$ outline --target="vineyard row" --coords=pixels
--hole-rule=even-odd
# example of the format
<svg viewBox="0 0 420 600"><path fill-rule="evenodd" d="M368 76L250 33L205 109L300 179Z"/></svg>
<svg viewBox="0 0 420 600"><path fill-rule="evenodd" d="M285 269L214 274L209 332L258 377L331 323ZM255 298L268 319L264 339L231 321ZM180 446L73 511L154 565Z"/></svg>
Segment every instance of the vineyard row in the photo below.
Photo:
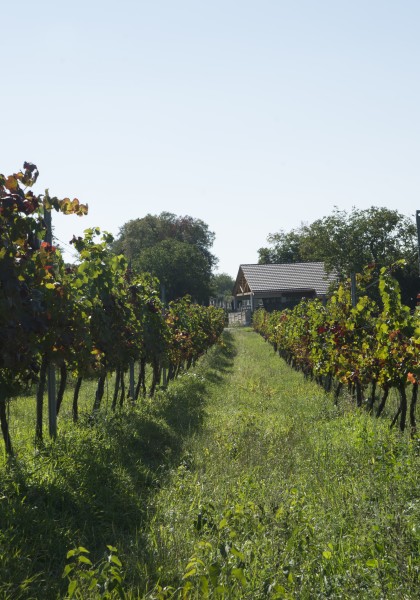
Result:
<svg viewBox="0 0 420 600"><path fill-rule="evenodd" d="M325 305L318 300L303 300L294 309L269 313L263 310L257 311L253 320L255 330L273 345L275 349L288 363L323 385L327 391L333 391L336 403L344 386L348 387L358 406L366 406L368 410L378 416L382 414L391 389L395 388L399 394L399 407L392 421L392 426L399 422L400 429L404 432L408 413L412 432L416 431L416 406L420 373L420 323L418 311L411 313L408 307L402 304L399 284L392 275L392 269L382 268L379 281L379 296L376 301L365 292L372 286L370 269L366 268L358 281L360 296L356 306L352 306L350 281L341 283ZM411 397L408 407L407 386L411 386Z"/></svg>
<svg viewBox="0 0 420 600"><path fill-rule="evenodd" d="M124 373L138 363L138 380L131 398L133 402L142 394L153 395L165 368L168 381L175 378L180 371L188 368L219 339L224 327L225 316L223 310L193 304L188 296L164 306L160 299L159 282L148 274L137 274L131 271L125 258L112 252L112 236L97 229L87 229L83 237L73 238L72 242L80 257L78 264L66 265L58 248L46 241L45 214L52 210L83 216L88 208L77 200L51 198L48 193L36 195L29 189L39 176L36 166L25 162L24 170L7 177L0 175L0 422L7 455L14 455L7 416L7 403L30 386L36 385L36 411L35 436L38 444L43 440L43 410L44 392L50 371L60 370L60 384L56 395L55 412L59 412L69 372L76 378L73 402L73 420L78 420L78 395L83 378L98 378L98 385L92 408L93 416L100 410L106 377L115 372L117 380L112 408L125 401ZM153 375L146 391L145 365L150 365Z"/></svg>

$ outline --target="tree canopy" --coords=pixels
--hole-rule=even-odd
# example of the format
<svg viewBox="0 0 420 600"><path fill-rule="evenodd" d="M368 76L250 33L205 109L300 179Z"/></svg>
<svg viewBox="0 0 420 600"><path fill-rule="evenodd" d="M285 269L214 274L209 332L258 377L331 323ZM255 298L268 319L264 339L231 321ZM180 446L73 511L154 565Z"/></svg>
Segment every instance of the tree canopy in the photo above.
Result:
<svg viewBox="0 0 420 600"><path fill-rule="evenodd" d="M231 302L232 298L233 298L232 293L235 281L229 274L225 273L220 273L212 276L211 285L211 295L219 300L226 302Z"/></svg>
<svg viewBox="0 0 420 600"><path fill-rule="evenodd" d="M214 295L221 296L231 296L233 288L235 281L229 274L225 273L220 273L218 274L214 274L212 278L212 288Z"/></svg>
<svg viewBox="0 0 420 600"><path fill-rule="evenodd" d="M207 302L210 294L212 268L217 264L217 259L210 251L216 235L208 229L208 225L201 220L188 216L179 216L165 211L159 215L153 215L149 214L144 217L129 221L121 227L118 238L114 244L115 252L122 253L132 262L132 266L135 270L146 271L156 276L165 287L166 299L170 301L189 293L196 302Z"/></svg>
<svg viewBox="0 0 420 600"><path fill-rule="evenodd" d="M381 207L371 207L367 209L353 209L349 212L335 208L332 214L317 220L310 224L303 224L299 227L288 232L282 230L268 236L269 247L259 248L259 264L323 261L328 272L336 272L341 279L345 278L352 272L361 272L365 266L370 265L379 272L380 268L388 266L400 259L406 259L407 265L398 276L402 289L404 301L412 304L416 295L418 286L418 277L416 257L417 242L416 227L413 221L397 211Z"/></svg>

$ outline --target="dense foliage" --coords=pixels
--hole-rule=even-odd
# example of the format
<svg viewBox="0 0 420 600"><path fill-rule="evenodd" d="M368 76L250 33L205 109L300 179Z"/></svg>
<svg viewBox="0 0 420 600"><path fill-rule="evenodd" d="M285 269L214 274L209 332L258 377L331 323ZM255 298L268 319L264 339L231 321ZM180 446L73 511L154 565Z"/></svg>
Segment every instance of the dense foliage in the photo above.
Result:
<svg viewBox="0 0 420 600"><path fill-rule="evenodd" d="M121 405L125 399L124 373L131 369L131 382L135 361L140 364L137 387L131 386L130 395L133 402L142 390L145 394L145 364L151 364L153 377L149 392L151 396L161 380L162 368L169 369L169 378L174 377L184 366L190 365L218 339L224 327L224 313L220 310L193 305L187 297L165 308L160 299L159 281L147 274L136 275L129 269L126 257L113 253L113 237L96 229L87 229L83 237L73 238L72 242L79 253L80 259L75 266L66 267L59 250L45 240L46 230L44 214L53 208L67 214L85 214L88 208L77 200L51 198L48 194L37 196L25 189L35 183L38 173L34 165L25 162L25 170L9 177L0 176L0 420L7 453L13 453L6 413L6 401L34 382L38 384L36 436L39 443L43 436L43 404L44 390L49 369L60 369L60 385L54 411L59 412L69 369L77 379L73 403L73 419L78 419L78 395L83 377L98 377L98 386L92 410L94 415L100 408L106 377L115 371L117 375L113 406L115 410L119 392Z"/></svg>
<svg viewBox="0 0 420 600"><path fill-rule="evenodd" d="M399 420L400 429L405 430L408 407L406 389L408 383L413 387L409 409L410 425L413 432L416 427L415 411L418 387L417 378L420 373L420 337L418 312L412 314L407 306L402 305L399 284L388 269L382 267L379 282L381 308L362 291L371 285L371 276L366 269L364 276L359 278L360 296L356 306L352 306L349 282L343 282L324 306L319 300L303 301L292 310L269 313L258 311L254 316L254 328L272 343L281 356L306 375L315 378L329 390L336 384L335 391L336 399L344 384L348 386L360 407L365 403L370 411L374 410L375 402L380 401L376 409L377 416L382 414L390 389L396 388L400 395L400 404L392 424ZM377 397L378 389L382 391L381 399Z"/></svg>
<svg viewBox="0 0 420 600"><path fill-rule="evenodd" d="M222 273L213 275L211 283L211 294L213 298L220 302L224 302L230 304L233 299L233 289L235 281L229 274L225 273Z"/></svg>
<svg viewBox="0 0 420 600"><path fill-rule="evenodd" d="M87 211L87 206L80 204L78 200L61 199L49 196L48 190L42 195L35 195L29 188L37 181L38 171L35 165L24 162L24 170L7 177L0 175L0 376L0 420L7 453L13 453L6 415L6 399L18 392L21 386L35 381L41 366L41 380L45 376L47 363L60 355L63 338L67 324L64 311L68 309L68 299L60 282L60 276L64 271L62 262L58 261L59 253L50 243L40 241L45 237L46 230L44 218L53 208L65 214L84 215ZM37 431L40 426L38 416Z"/></svg>
<svg viewBox="0 0 420 600"><path fill-rule="evenodd" d="M414 306L418 288L417 257L417 242L416 227L413 221L397 211L381 207L372 207L364 210L353 208L351 212L335 209L332 214L317 220L310 224L303 224L299 227L288 232L282 231L272 234L268 238L269 246L259 249L259 264L307 262L317 261L324 262L328 272L335 272L343 281L353 272L362 272L365 265L370 264L378 277L380 269L401 259L405 259L406 263L396 276L400 283L403 300L406 304ZM379 299L379 294L375 293L375 298ZM368 293L372 296L372 290Z"/></svg>
<svg viewBox="0 0 420 600"><path fill-rule="evenodd" d="M164 212L159 215L153 215L149 214L145 217L129 221L122 226L118 237L113 246L116 253L123 253L131 262L134 270L151 272L165 288L167 300L173 300L188 294L192 296L197 302L206 303L210 295L211 273L218 260L210 251L213 244L215 235L202 220L187 216L177 216L168 212Z"/></svg>

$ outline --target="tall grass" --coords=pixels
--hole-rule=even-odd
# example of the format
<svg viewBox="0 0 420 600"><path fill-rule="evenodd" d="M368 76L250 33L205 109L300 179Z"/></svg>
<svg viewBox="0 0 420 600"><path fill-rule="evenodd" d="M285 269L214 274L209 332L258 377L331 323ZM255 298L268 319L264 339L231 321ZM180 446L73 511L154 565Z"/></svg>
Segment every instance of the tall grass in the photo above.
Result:
<svg viewBox="0 0 420 600"><path fill-rule="evenodd" d="M161 585L185 590L188 598L216 597L237 598L413 598L419 595L419 563L420 521L418 443L389 430L389 421L373 419L344 400L338 407L321 389L290 370L261 340L246 329L234 332L238 352L232 373L213 384L205 427L190 439L184 457L156 498L156 513L149 532L150 542L155 548L157 563L162 565Z"/></svg>
<svg viewBox="0 0 420 600"><path fill-rule="evenodd" d="M246 328L226 332L224 346L211 350L198 366L153 400L144 400L134 409L105 413L94 426L87 418L74 428L63 411L58 441L46 443L44 449L34 454L31 439L32 401L21 399L12 409L21 410L19 430L14 431L19 449L17 459L0 470L0 597L17 599L65 597L68 583L62 576L68 549L85 546L94 565L101 561L108 545L117 546L126 598L311 598L418 598L420 524L419 443L389 429L388 419L373 419L344 400L337 406L322 390L285 366L261 338ZM89 590L79 571L75 595L82 599L105 597L106 590L98 585Z"/></svg>

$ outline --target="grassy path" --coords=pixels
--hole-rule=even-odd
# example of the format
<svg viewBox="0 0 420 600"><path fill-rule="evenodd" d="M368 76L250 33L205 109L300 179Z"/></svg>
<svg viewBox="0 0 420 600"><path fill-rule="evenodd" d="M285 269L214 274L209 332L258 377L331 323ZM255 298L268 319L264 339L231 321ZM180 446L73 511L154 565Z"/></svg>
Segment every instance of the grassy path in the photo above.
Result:
<svg viewBox="0 0 420 600"><path fill-rule="evenodd" d="M208 371L206 377L210 383L204 426L188 441L181 465L174 469L155 500L155 512L149 532L149 542L161 571L161 586L182 587L189 598L219 597L234 598L420 598L418 573L420 539L418 457L417 447L390 430L387 422L377 421L346 406L337 409L320 389L289 369L257 335L245 329L232 332L226 349L234 361L221 376L217 369Z"/></svg>
<svg viewBox="0 0 420 600"><path fill-rule="evenodd" d="M61 578L67 550L81 545L90 548L95 577L108 563L101 558L107 543L117 547L123 564L125 599L288 599L346 598L411 599L420 597L419 569L420 519L419 441L411 441L390 430L388 420L376 420L344 403L337 408L324 392L285 365L265 342L249 329L227 331L224 346L211 350L194 371L186 374L153 400L143 400L139 408L108 415L93 427L84 421L76 428L61 421L58 442L47 444L43 453L22 455L9 469L0 468L0 598L7 600L63 599L68 583ZM88 589L78 570L75 598L85 600L120 596Z"/></svg>

